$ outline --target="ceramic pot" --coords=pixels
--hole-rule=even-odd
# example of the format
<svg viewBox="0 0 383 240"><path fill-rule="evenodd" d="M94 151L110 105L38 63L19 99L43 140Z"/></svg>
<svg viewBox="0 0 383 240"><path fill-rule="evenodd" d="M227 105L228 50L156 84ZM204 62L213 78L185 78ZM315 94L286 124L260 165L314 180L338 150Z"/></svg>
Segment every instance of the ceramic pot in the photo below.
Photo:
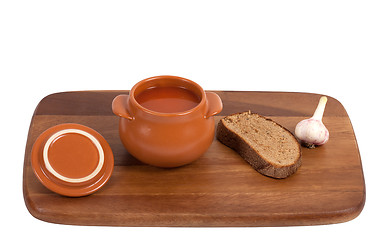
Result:
<svg viewBox="0 0 383 240"><path fill-rule="evenodd" d="M120 139L129 153L142 162L155 166L168 168L173 167L178 167L192 162L197 159L206 152L213 140L215 131L215 124L213 116L219 113L222 109L222 103L220 97L216 94L212 92L205 92L199 85L192 81L184 78L173 76L156 76L141 81L135 84L128 95L119 95L114 98L112 105L112 109L115 114L120 117L119 128ZM145 107L137 101L137 96L144 91L156 87L178 87L189 90L198 97L198 101L195 107L181 112L159 112Z"/></svg>

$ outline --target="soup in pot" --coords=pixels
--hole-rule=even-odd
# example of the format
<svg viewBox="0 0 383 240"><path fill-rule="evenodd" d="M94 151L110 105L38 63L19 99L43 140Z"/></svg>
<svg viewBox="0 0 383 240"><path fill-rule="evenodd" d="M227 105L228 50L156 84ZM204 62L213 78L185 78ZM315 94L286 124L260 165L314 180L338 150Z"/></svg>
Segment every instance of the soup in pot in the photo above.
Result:
<svg viewBox="0 0 383 240"><path fill-rule="evenodd" d="M179 87L153 87L145 90L138 94L135 98L138 103L142 106L150 110L163 113L170 113L183 112L191 109L197 106L201 99L195 94L191 91L185 88Z"/></svg>

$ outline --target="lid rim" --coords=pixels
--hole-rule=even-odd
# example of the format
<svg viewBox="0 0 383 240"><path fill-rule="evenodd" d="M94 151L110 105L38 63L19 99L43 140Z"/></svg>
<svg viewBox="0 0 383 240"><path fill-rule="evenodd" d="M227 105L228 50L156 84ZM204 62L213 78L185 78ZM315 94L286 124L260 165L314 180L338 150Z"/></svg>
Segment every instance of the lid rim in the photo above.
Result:
<svg viewBox="0 0 383 240"><path fill-rule="evenodd" d="M52 135L46 142L43 149L43 160L46 168L52 175L61 180L66 182L73 183L81 183L90 180L96 176L101 170L104 163L104 152L98 140L92 135L82 130L71 128L73 129L65 129L57 132ZM94 171L90 174L84 177L78 178L72 178L64 176L57 172L51 165L49 161L48 155L48 151L50 147L51 143L59 137L68 133L74 133L82 135L88 138L96 147L98 151L99 155L98 164Z"/></svg>

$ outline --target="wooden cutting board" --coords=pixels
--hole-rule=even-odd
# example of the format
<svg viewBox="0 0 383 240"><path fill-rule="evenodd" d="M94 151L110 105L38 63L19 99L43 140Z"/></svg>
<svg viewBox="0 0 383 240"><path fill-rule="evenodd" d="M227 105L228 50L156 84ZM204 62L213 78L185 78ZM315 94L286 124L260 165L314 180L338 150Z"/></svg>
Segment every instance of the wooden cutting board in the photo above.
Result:
<svg viewBox="0 0 383 240"><path fill-rule="evenodd" d="M34 217L48 222L79 225L144 226L282 226L328 224L348 221L358 216L363 208L365 200L365 184L359 151L350 120L343 106L336 99L329 97L323 121L330 132L330 140L326 145L313 149L302 148L302 166L295 174L286 179L279 180L266 177L253 170L243 159L232 150L215 140L209 149L200 159L189 165L180 168L162 169L146 165L133 158L124 148L120 141L118 133L118 117L114 116L111 110L111 102L115 96L127 91L84 91L52 94L44 98L37 107L32 119L26 146L23 180L24 200L29 211ZM36 178L31 167L30 153L35 140L44 130L57 124L70 122L82 124L92 128L102 134L112 148L115 160L115 167L109 182L101 189L92 195L78 198L63 197L48 190ZM216 118L216 122L222 117L230 114L249 110L271 118L293 132L296 124L302 119L310 117L316 108L320 95L305 93L216 91L222 99L225 108Z"/></svg>

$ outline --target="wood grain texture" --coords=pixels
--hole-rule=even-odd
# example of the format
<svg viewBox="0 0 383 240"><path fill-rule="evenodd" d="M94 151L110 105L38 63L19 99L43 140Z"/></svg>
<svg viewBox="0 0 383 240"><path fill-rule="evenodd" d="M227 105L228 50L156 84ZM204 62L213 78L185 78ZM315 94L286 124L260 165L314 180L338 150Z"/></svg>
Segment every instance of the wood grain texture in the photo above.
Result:
<svg viewBox="0 0 383 240"><path fill-rule="evenodd" d="M32 119L26 146L23 180L24 199L29 212L37 218L49 222L79 225L144 226L282 226L328 224L348 221L358 216L363 208L365 200L365 185L360 155L351 123L344 108L336 99L329 97L323 121L330 132L330 140L326 145L313 149L302 148L302 167L293 175L286 179L279 180L266 177L253 170L239 155L216 140L205 154L195 162L184 167L169 169L162 169L146 165L133 158L123 147L118 135L118 117L114 116L111 110L111 102L115 96L127 91L88 91L52 94L43 99L37 107ZM78 198L63 197L46 189L33 174L30 161L30 153L35 139L46 129L57 124L69 122L83 124L96 130L107 140L111 147L115 158L115 168L110 180L102 189L90 196ZM304 93L266 92L218 92L224 103L224 109L216 119L216 123L222 117L232 113L250 110L269 117L292 131L299 121L311 116L321 95Z"/></svg>

